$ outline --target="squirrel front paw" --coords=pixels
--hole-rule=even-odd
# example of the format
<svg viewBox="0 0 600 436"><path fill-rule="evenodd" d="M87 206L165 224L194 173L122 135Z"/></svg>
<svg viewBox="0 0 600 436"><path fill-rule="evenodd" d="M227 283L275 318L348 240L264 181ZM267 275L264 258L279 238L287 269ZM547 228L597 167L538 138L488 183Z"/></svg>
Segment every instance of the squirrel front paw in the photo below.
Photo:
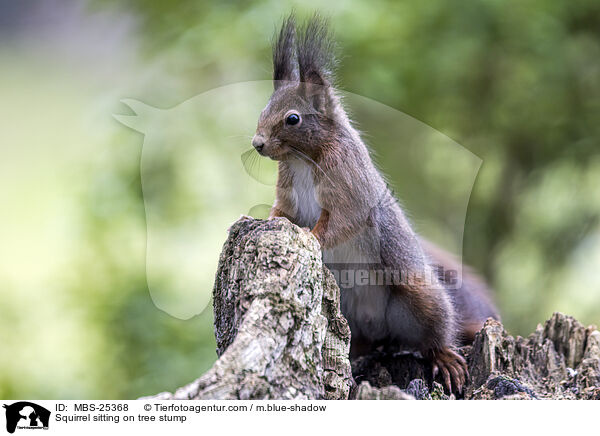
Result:
<svg viewBox="0 0 600 436"><path fill-rule="evenodd" d="M315 231L315 229L310 230L309 228L304 228L309 232L316 238L322 248L323 244L322 235L318 232Z"/></svg>
<svg viewBox="0 0 600 436"><path fill-rule="evenodd" d="M469 376L467 363L464 358L455 351L449 347L445 347L432 353L433 378L435 379L440 374L444 385L452 394L454 386L454 392L461 394Z"/></svg>

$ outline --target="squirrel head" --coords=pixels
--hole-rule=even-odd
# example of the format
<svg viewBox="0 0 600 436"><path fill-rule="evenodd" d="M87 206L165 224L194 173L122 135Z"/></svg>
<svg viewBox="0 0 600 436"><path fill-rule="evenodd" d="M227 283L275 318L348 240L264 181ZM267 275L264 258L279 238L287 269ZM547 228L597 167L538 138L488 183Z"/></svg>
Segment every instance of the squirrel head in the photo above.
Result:
<svg viewBox="0 0 600 436"><path fill-rule="evenodd" d="M293 13L283 23L273 45L273 69L274 91L268 103L261 113L256 132L251 143L260 154L275 160L285 160L292 156L302 154L314 160L318 159L333 136L338 133L340 120L344 118L345 114L332 87L335 62L334 52L334 43L326 20L316 14L297 30Z"/></svg>

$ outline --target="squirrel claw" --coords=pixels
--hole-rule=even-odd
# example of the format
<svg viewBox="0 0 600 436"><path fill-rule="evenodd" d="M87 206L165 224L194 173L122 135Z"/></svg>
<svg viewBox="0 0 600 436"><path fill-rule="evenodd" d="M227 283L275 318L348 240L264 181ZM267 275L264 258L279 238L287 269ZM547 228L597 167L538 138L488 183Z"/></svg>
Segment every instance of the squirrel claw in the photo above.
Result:
<svg viewBox="0 0 600 436"><path fill-rule="evenodd" d="M451 348L445 347L433 354L433 367L432 372L434 380L440 372L441 373L443 384L450 393L455 392L461 395L465 386L469 376L467 364L463 357L453 350Z"/></svg>

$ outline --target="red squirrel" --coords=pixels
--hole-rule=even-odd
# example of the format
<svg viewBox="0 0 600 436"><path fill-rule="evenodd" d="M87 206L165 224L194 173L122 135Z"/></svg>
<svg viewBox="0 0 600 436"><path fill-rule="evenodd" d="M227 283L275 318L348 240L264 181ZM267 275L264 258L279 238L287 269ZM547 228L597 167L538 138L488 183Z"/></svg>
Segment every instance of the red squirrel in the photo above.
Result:
<svg viewBox="0 0 600 436"><path fill-rule="evenodd" d="M367 147L350 121L333 87L335 59L333 53L334 43L326 20L316 15L298 28L293 15L284 21L273 45L273 68L274 92L260 116L252 144L258 153L279 162L276 198L269 217L285 217L298 226L308 228L321 244L324 262L331 269L354 275L348 283L341 283L341 277L336 276L341 289L341 308L350 325L352 338L350 354L357 355L378 344L392 343L418 351L432 363L434 379L438 373L448 390L461 392L468 378L467 362L454 350L457 345L470 341L488 317L498 318L498 313L490 299L485 283L472 274L463 274L462 285L455 290L436 266L441 264L445 270L460 270L460 264L445 252L417 236L396 199L372 161ZM390 273L385 281L379 272Z"/></svg>

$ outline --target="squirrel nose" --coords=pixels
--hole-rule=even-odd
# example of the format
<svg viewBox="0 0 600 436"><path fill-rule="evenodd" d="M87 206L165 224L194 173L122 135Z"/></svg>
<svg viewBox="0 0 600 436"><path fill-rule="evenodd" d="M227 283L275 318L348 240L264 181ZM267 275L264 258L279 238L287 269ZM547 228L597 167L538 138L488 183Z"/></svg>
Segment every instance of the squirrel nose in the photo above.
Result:
<svg viewBox="0 0 600 436"><path fill-rule="evenodd" d="M252 144L256 150L260 152L263 148L265 144L264 138L256 134L252 140Z"/></svg>

